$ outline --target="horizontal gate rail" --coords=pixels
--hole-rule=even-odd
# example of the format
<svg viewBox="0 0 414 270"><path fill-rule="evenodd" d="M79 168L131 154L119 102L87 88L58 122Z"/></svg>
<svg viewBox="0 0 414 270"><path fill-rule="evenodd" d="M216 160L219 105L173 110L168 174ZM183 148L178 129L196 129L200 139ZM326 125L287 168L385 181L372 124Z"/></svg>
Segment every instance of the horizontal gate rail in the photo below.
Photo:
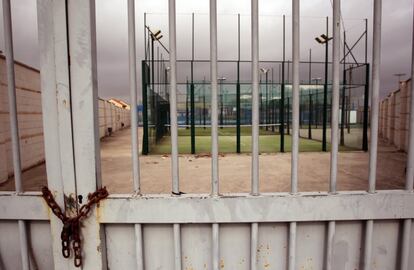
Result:
<svg viewBox="0 0 414 270"><path fill-rule="evenodd" d="M285 222L326 221L382 219L399 219L412 218L414 214L414 195L410 192L399 190L391 190L372 193L358 191L350 192L340 192L336 194L307 192L298 194L276 193L257 196L251 196L247 194L230 194L217 198L212 197L207 194L201 195L183 195L179 197L168 195L148 195L144 197L123 194L111 195L97 207L96 217L100 223L237 223L260 222ZM20 219L31 220L48 220L51 214L47 206L41 197L40 193L34 192L23 195L17 195L13 193L1 192L0 197L0 215L1 219L16 220ZM15 207L7 207L11 204Z"/></svg>

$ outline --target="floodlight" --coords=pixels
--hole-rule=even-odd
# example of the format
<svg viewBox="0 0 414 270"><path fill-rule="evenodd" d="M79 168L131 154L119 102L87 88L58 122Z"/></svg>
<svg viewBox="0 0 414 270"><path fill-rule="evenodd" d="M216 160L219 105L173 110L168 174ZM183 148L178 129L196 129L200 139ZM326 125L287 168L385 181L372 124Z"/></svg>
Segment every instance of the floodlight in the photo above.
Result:
<svg viewBox="0 0 414 270"><path fill-rule="evenodd" d="M161 30L157 30L155 33L151 33L152 38L155 40L159 40L164 36L159 34L161 34Z"/></svg>
<svg viewBox="0 0 414 270"><path fill-rule="evenodd" d="M323 44L324 42L324 40L319 37L316 37L315 39L318 43Z"/></svg>
<svg viewBox="0 0 414 270"><path fill-rule="evenodd" d="M334 38L330 37L329 37L324 34L319 35L321 36L315 38L316 41L321 44L325 44L326 43L332 39Z"/></svg>
<svg viewBox="0 0 414 270"><path fill-rule="evenodd" d="M261 72L265 74L269 71L269 69L261 68L260 67Z"/></svg>
<svg viewBox="0 0 414 270"><path fill-rule="evenodd" d="M153 34L155 38L156 37L161 33L161 30L158 30Z"/></svg>

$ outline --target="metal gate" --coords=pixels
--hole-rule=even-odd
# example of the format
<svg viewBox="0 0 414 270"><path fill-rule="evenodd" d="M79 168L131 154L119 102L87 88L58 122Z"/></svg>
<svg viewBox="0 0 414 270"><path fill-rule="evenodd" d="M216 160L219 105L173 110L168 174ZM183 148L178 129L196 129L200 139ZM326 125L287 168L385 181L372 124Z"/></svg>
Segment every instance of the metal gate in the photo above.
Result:
<svg viewBox="0 0 414 270"><path fill-rule="evenodd" d="M381 26L381 0L374 0L374 22L371 103L369 190L354 192L336 192L338 141L338 129L332 129L332 143L330 171L330 189L322 193L298 193L299 87L299 0L292 0L293 62L293 136L291 166L291 193L259 193L259 159L258 136L259 129L258 0L251 0L252 60L252 169L250 194L221 194L219 190L218 158L217 15L216 0L210 0L210 40L212 107L212 165L211 194L181 194L179 184L176 105L176 21L175 0L169 0L170 86L170 102L172 153L172 194L148 195L140 193L140 172L138 157L136 73L134 0L128 0L128 10L132 137L133 178L135 190L133 194L112 194L92 210L82 227L83 269L333 269L414 269L414 261L410 247L414 239L411 235L411 220L414 216L413 174L414 170L414 98L411 98L410 141L405 190L375 191L376 182ZM88 194L101 187L97 103L95 16L94 0L37 0L41 69L42 100L48 185L60 206L64 206L67 212L76 212L81 196L84 204ZM1 267L8 269L35 269L30 256L40 257L39 268L74 269L73 261L62 257L60 236L62 224L46 205L39 192L22 192L14 80L10 0L3 0L9 97L16 192L0 192L0 233ZM333 80L332 125L338 127L339 111L339 78L340 0L333 0ZM19 239L16 251L10 243L15 243ZM21 254L21 260L13 261L17 254Z"/></svg>

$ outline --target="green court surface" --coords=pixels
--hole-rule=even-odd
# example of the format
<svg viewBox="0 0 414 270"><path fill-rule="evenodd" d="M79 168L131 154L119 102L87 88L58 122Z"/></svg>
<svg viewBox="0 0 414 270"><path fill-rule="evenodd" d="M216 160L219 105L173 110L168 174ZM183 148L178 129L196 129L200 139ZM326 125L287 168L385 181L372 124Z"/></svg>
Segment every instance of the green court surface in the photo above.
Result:
<svg viewBox="0 0 414 270"><path fill-rule="evenodd" d="M267 132L265 128L260 128L259 145L260 153L275 153L280 152L280 136L274 132L271 131L271 127ZM236 141L235 128L228 128L218 129L219 137L219 153L236 153ZM211 128L197 128L196 131L195 142L196 154L207 154L211 152ZM191 142L190 129L179 129L178 134L178 138L179 154L191 154ZM169 136L165 136L156 143L158 144L150 146L150 154L171 154L171 139ZM320 141L300 138L299 152L318 152L322 151L322 144ZM241 127L241 153L251 153L251 127ZM285 135L285 152L291 152L291 135ZM340 147L340 151L356 150L348 147ZM327 147L330 151L330 146L328 143Z"/></svg>

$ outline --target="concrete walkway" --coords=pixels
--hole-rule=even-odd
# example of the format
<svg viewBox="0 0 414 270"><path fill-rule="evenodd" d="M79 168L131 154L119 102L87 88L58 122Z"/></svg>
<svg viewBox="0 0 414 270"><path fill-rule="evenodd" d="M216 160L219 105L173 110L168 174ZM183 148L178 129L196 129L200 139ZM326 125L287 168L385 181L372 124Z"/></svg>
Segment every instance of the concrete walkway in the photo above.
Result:
<svg viewBox="0 0 414 270"><path fill-rule="evenodd" d="M108 187L110 193L129 193L133 192L130 140L130 129L125 129L101 140L101 155L103 184ZM209 193L211 189L211 158L191 155L183 155L179 157L180 187L181 191L188 193ZM251 156L247 154L238 155L234 154L228 154L219 158L220 192L250 192L250 176ZM260 156L260 192L285 192L290 190L290 153L264 154ZM299 153L299 191L327 191L329 187L329 167L330 153ZM151 155L149 156L140 156L141 178L142 193L171 193L171 161L169 156ZM377 176L377 189L400 189L404 187L406 154L398 151L382 142L379 148ZM339 156L338 179L338 190L366 190L368 186L368 153L360 152L341 152ZM23 173L24 190L38 190L46 183L45 166L41 165ZM0 190L13 190L14 186L13 179L0 186Z"/></svg>

